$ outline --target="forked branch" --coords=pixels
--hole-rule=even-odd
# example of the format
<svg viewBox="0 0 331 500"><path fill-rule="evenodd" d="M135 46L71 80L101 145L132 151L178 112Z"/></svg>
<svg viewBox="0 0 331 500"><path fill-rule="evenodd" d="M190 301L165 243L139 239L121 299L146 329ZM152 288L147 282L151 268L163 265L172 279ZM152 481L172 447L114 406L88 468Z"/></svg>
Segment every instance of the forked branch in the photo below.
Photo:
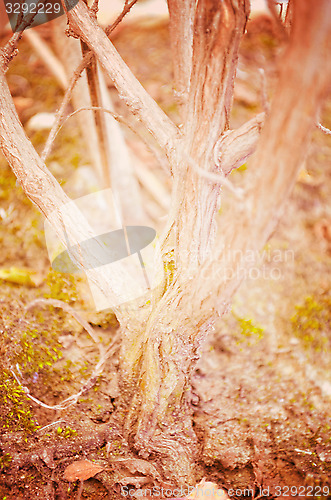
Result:
<svg viewBox="0 0 331 500"><path fill-rule="evenodd" d="M215 149L215 163L223 173L224 175L228 175L232 170L241 166L254 152L256 148L265 119L265 113L260 113L237 129L225 132L220 138L216 144Z"/></svg>
<svg viewBox="0 0 331 500"><path fill-rule="evenodd" d="M237 204L232 211L226 213L221 217L222 229L220 245L216 252L217 256L215 260L205 264L197 277L197 281L202 283L207 297L212 285L205 278L212 280L217 276L215 297L221 293L225 303L230 299L244 277L239 271L248 266L245 257L249 251L255 253L260 250L270 236L282 212L286 200L294 184L306 152L312 130L316 124L319 111L330 85L331 73L331 62L328 51L331 34L331 3L327 0L315 0L313 9L309 0L297 0L294 4L294 16L293 27L289 46L280 63L280 76L269 114L261 134L256 152L252 159L249 170L248 186L245 205ZM197 295L197 303L201 303L201 286ZM221 269L222 276L216 272Z"/></svg>

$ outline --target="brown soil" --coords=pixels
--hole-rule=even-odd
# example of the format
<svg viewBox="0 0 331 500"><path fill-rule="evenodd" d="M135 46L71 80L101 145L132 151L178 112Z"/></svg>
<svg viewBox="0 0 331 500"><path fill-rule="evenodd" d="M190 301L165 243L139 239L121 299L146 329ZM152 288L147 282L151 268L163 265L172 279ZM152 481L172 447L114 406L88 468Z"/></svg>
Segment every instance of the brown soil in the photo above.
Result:
<svg viewBox="0 0 331 500"><path fill-rule="evenodd" d="M196 465L196 483L204 477L229 491L230 498L331 498L331 304L330 285L331 241L331 211L328 202L331 197L331 138L316 130L307 160L278 228L264 251L264 261L254 275L247 279L235 298L232 310L219 323L204 348L192 381L194 392L194 425L199 441L199 459ZM17 281L18 269L23 269L28 284L0 280L0 352L3 369L0 378L0 499L76 499L79 484L64 480L64 469L75 460L86 458L102 466L104 470L83 483L82 499L120 498L121 487L147 487L156 484L165 486L164 478L156 478L153 463L147 464L132 455L113 418L118 393L116 352L108 359L101 376L82 392L77 403L63 410L48 409L30 400L14 379L13 372L34 397L50 406L58 404L81 389L89 380L99 355L98 350L86 331L66 312L50 306L37 306L25 312L25 306L37 298L54 298L66 302L87 319L107 348L116 334L117 322L110 311L96 314L92 309L88 288L82 277L55 274L50 267L43 234L43 219L18 186L4 159L0 158L0 213L1 269L12 269L12 280ZM138 26L126 25L113 40L120 53L145 87L171 117L177 121L177 109L172 97L172 75L167 24L151 22ZM261 111L259 81L255 68L264 66L268 81L268 92L272 95L276 56L282 49L269 21L265 18L252 22L242 47L232 120L234 128ZM22 123L40 111L55 111L61 99L61 91L23 40L8 73L8 79ZM73 118L58 139L48 166L65 187L76 168L87 164L86 154ZM249 173L249 166L231 174L233 182L242 182ZM39 150L47 135L43 132L29 134ZM325 108L321 123L331 128L331 103ZM139 153L139 146L136 138L128 134L128 140ZM40 28L40 32L47 35L47 28ZM118 101L115 105L125 112Z"/></svg>

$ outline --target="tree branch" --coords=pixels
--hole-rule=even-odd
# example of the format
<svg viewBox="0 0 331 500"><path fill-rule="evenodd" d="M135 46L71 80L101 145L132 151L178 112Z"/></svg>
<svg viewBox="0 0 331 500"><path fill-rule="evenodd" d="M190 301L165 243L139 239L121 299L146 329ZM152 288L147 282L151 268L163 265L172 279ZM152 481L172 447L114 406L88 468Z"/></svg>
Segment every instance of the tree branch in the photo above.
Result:
<svg viewBox="0 0 331 500"><path fill-rule="evenodd" d="M177 94L184 104L186 103L188 96L191 73L192 65L193 43L193 28L195 8L196 4L195 0L168 0L168 5L170 21L170 34L172 47L174 75Z"/></svg>
<svg viewBox="0 0 331 500"><path fill-rule="evenodd" d="M282 59L280 66L280 74L270 113L266 120L256 152L250 165L250 174L245 205L237 204L232 211L228 212L221 217L222 230L220 247L216 250L216 259L205 263L196 277L197 284L203 283L204 292L207 299L211 284L209 280L214 280L215 298L220 292L224 303L218 307L220 312L224 312L226 303L230 300L243 278L242 270L252 264L244 261L248 251L256 254L271 235L280 216L286 200L295 182L309 143L310 137L316 123L321 105L329 89L331 74L331 62L328 51L329 41L331 37L331 3L327 0L316 0L313 9L309 0L296 0L294 4L293 25L289 46ZM190 298L193 308L200 304L202 291L200 286L195 302Z"/></svg>
<svg viewBox="0 0 331 500"><path fill-rule="evenodd" d="M0 69L0 146L4 155L28 198L36 205L49 221L55 230L62 244L67 247L78 266L83 269L90 281L96 285L103 294L116 302L116 294L113 288L113 284L127 278L127 274L120 264L116 275L110 276L103 265L101 256L100 267L95 269L89 262L94 262L97 257L92 249L88 249L84 254L84 260L86 268L81 264L81 249L80 242L94 238L95 234L85 218L68 197L62 189L59 184L43 163L26 135L20 122L2 69ZM115 307L114 312L119 312Z"/></svg>
<svg viewBox="0 0 331 500"><path fill-rule="evenodd" d="M223 134L215 145L214 158L215 163L222 171L224 175L229 175L231 171L243 165L251 155L255 152L265 121L266 113L260 113L245 123L237 129L227 131ZM316 123L316 127L327 135L331 135L331 131L320 123Z"/></svg>
<svg viewBox="0 0 331 500"><path fill-rule="evenodd" d="M232 100L234 77L237 64L239 43L243 34L250 6L246 0L231 1L199 0L196 9L194 29L193 58L188 104L185 118L182 147L179 151L180 159L173 169L174 177L172 204L166 231L171 227L172 236L167 237L167 241L173 240L176 266L180 269L180 279L185 281L186 276L190 275L209 257L216 233L216 217L220 201L220 180L224 183L221 176L216 176L218 183L210 181L210 176L201 174L201 169L211 173L216 170L213 158L213 150L218 138L228 127L228 121ZM196 163L200 169L195 168Z"/></svg>
<svg viewBox="0 0 331 500"><path fill-rule="evenodd" d="M249 3L245 0L234 2L227 0L221 2L214 0L200 0L197 5L194 28L193 59L188 110L185 128L188 137L199 149L199 154L203 155L207 150L207 158L220 133L227 129L232 101L234 80L238 57L239 44L244 31L249 12Z"/></svg>
<svg viewBox="0 0 331 500"><path fill-rule="evenodd" d="M254 152L256 148L265 119L265 113L260 113L237 129L228 131L223 134L215 145L215 163L224 174L227 175L233 170L241 166Z"/></svg>
<svg viewBox="0 0 331 500"><path fill-rule="evenodd" d="M129 69L101 28L97 23L90 15L87 7L82 0L76 6L67 13L70 26L95 54L100 63L113 82L119 93L120 98L124 101L131 111L144 125L168 155L172 156L175 143L179 137L179 133L178 129L145 90Z"/></svg>

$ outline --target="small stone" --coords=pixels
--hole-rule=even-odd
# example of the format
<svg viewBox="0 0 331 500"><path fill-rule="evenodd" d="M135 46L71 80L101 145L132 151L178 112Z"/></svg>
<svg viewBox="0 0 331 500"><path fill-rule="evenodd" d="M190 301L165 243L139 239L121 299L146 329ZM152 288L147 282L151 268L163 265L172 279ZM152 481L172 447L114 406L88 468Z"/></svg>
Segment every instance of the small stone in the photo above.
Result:
<svg viewBox="0 0 331 500"><path fill-rule="evenodd" d="M55 121L55 114L53 113L48 113L44 112L42 113L38 113L35 115L28 121L27 126L31 131L47 130L51 129Z"/></svg>

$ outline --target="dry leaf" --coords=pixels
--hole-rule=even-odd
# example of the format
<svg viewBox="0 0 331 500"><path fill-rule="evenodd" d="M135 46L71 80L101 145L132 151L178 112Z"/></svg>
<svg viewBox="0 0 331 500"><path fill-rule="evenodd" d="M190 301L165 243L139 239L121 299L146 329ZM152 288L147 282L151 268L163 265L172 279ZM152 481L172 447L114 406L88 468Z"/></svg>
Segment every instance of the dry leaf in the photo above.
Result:
<svg viewBox="0 0 331 500"><path fill-rule="evenodd" d="M36 273L28 269L25 269L12 266L12 267L4 269L4 268L0 269L0 279L11 283L33 287L40 285L40 280L36 279Z"/></svg>
<svg viewBox="0 0 331 500"><path fill-rule="evenodd" d="M73 481L79 480L83 481L95 476L98 473L104 470L104 468L88 460L80 460L75 462L74 462L67 467L64 472L64 478L68 481L72 482Z"/></svg>

